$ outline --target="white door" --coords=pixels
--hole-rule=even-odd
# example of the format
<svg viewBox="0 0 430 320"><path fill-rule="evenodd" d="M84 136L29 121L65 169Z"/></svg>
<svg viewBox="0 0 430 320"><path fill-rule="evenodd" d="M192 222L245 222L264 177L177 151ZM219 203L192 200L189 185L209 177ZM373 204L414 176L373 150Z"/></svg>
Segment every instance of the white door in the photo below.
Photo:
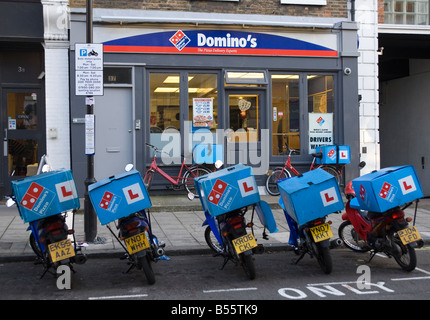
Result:
<svg viewBox="0 0 430 320"><path fill-rule="evenodd" d="M134 133L133 122L132 88L104 88L104 96L95 97L95 105L94 109L95 119L95 142L94 171L95 179L99 181L113 175L123 172L126 164L133 163L133 137Z"/></svg>

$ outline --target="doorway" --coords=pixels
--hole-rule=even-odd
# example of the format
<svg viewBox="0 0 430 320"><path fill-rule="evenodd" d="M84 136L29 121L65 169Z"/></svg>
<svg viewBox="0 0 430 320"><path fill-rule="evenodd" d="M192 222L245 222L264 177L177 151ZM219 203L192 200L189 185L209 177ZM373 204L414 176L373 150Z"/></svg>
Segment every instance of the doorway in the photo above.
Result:
<svg viewBox="0 0 430 320"><path fill-rule="evenodd" d="M266 93L262 90L238 90L228 89L226 92L226 104L227 108L226 121L226 129L228 130L226 148L226 161L227 165L239 163L252 166L259 169L268 166L268 150L262 150L262 145L268 148L269 144L266 124L267 118L264 111L265 110ZM254 174L263 174L266 172L256 172L254 169Z"/></svg>
<svg viewBox="0 0 430 320"><path fill-rule="evenodd" d="M106 87L104 91L104 96L96 97L96 105L94 110L95 118L95 151L94 160L95 164L94 173L96 180L99 181L113 175L123 172L127 163L134 163L133 149L134 141L133 108L132 99L132 89L121 87L117 88L111 87Z"/></svg>
<svg viewBox="0 0 430 320"><path fill-rule="evenodd" d="M46 151L45 132L45 113L42 94L40 89L36 88L8 88L2 90L1 106L1 118L4 119L1 123L1 127L3 135L3 155L0 162L3 179L1 181L0 189L3 190L5 195L11 194L11 190L10 181L23 178L27 176L31 176L36 174L39 160Z"/></svg>

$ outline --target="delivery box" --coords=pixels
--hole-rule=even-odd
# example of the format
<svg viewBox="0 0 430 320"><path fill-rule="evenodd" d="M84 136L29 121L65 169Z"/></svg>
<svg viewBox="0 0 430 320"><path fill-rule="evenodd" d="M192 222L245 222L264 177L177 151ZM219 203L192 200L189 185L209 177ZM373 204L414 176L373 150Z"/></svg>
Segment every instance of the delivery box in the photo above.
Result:
<svg viewBox="0 0 430 320"><path fill-rule="evenodd" d="M88 190L90 199L96 213L102 225L103 225L136 212L146 209L152 206L146 187L144 185L143 180L140 174L137 170L131 170L131 171L119 174L89 185Z"/></svg>
<svg viewBox="0 0 430 320"><path fill-rule="evenodd" d="M388 167L362 176L352 180L353 188L356 194L357 199L361 209L376 212L383 212L393 208L423 197L423 192L419 181L413 166L408 165L406 166Z"/></svg>
<svg viewBox="0 0 430 320"><path fill-rule="evenodd" d="M338 184L336 178L322 169L317 169L307 172L302 175L286 179L278 183L278 187L286 212L300 225L315 219L323 217L331 213L342 210L344 207Z"/></svg>
<svg viewBox="0 0 430 320"><path fill-rule="evenodd" d="M206 175L195 178L195 184L204 210L208 212L213 216L217 216L233 210L260 202L260 197L254 175L251 167L239 164Z"/></svg>
<svg viewBox="0 0 430 320"><path fill-rule="evenodd" d="M351 160L350 155L350 146L346 145L332 145L328 146L321 146L316 148L316 153L322 152L322 158L317 158L316 161L317 164L349 164Z"/></svg>
<svg viewBox="0 0 430 320"><path fill-rule="evenodd" d="M21 180L11 181L12 190L16 198L19 212L22 219L26 222L31 222L37 220L66 211L79 208L79 198L71 170L61 169L25 178Z"/></svg>

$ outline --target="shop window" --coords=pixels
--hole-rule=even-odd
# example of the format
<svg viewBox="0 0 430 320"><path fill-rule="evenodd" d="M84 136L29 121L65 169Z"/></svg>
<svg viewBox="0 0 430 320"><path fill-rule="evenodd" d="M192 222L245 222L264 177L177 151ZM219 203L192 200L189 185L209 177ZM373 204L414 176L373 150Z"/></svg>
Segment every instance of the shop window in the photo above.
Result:
<svg viewBox="0 0 430 320"><path fill-rule="evenodd" d="M334 116L335 112L334 93L334 80L333 76L325 75L308 75L307 80L308 96L309 142L309 153L315 152L315 147L334 144L334 125L335 121Z"/></svg>
<svg viewBox="0 0 430 320"><path fill-rule="evenodd" d="M150 143L161 149L167 144L170 143L176 144L180 147L180 132L181 128L180 117L180 73L150 73L150 117L149 121L150 127ZM163 133L167 133L166 135L162 136ZM167 142L165 138L169 138Z"/></svg>
<svg viewBox="0 0 430 320"><path fill-rule="evenodd" d="M300 150L300 118L299 79L299 75L285 74L275 74L271 75L272 87L272 155L283 155L287 153L286 144L292 149Z"/></svg>
<svg viewBox="0 0 430 320"><path fill-rule="evenodd" d="M227 70L225 73L225 83L228 84L246 84L253 85L258 84L262 85L268 83L267 76L265 71L253 71Z"/></svg>

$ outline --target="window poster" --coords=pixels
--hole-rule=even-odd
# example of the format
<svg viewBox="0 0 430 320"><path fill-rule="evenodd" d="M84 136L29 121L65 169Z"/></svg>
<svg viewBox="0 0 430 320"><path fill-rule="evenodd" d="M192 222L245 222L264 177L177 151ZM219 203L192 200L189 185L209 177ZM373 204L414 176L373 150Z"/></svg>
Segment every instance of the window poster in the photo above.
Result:
<svg viewBox="0 0 430 320"><path fill-rule="evenodd" d="M212 127L214 123L213 114L213 98L193 98L193 127Z"/></svg>
<svg viewBox="0 0 430 320"><path fill-rule="evenodd" d="M332 145L334 144L333 133L333 113L309 113L309 153L314 153L319 146Z"/></svg>

